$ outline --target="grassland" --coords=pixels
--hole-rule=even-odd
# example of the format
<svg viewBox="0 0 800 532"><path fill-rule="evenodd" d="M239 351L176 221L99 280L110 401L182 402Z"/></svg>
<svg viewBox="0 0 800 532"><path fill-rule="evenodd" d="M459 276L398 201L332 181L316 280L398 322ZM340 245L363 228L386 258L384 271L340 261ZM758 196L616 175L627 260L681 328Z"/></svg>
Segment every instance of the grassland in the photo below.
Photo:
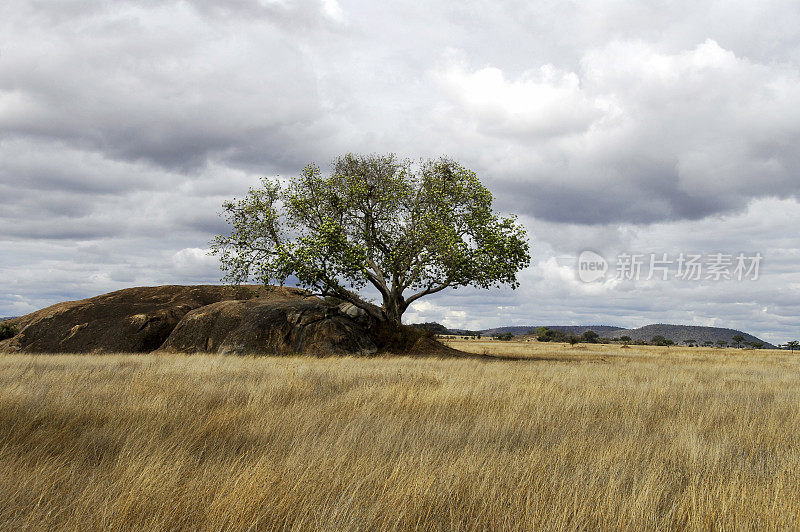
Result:
<svg viewBox="0 0 800 532"><path fill-rule="evenodd" d="M455 345L479 353L513 355L521 360L374 358L237 357L158 355L0 355L0 529L107 529L152 530L197 529L449 530L560 529L798 529L800 520L800 356L774 351L597 346L469 341Z"/></svg>

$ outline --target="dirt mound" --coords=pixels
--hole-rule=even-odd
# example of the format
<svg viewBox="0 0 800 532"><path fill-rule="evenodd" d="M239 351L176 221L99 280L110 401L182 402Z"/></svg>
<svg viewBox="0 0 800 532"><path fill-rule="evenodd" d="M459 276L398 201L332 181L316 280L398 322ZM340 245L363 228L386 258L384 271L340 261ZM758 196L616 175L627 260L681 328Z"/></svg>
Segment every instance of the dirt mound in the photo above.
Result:
<svg viewBox="0 0 800 532"><path fill-rule="evenodd" d="M434 338L426 337L420 337L406 353L402 353L411 356L423 356L446 357L462 357L467 356L470 354L449 347L441 343Z"/></svg>
<svg viewBox="0 0 800 532"><path fill-rule="evenodd" d="M210 352L228 354L348 354L370 354L376 352L376 347L370 337L366 323L348 315L340 309L329 305L318 299L297 299L280 301L268 300L224 301L205 306L188 313L172 332L161 349L176 352Z"/></svg>
<svg viewBox="0 0 800 532"><path fill-rule="evenodd" d="M273 288L268 290L261 286L238 286L203 285L191 286L168 285L155 287L140 287L121 290L83 300L60 303L7 322L19 332L14 337L0 342L0 351L53 352L148 352L159 348L183 317L192 310L221 301L261 298L271 301L299 300L304 293L294 288Z"/></svg>

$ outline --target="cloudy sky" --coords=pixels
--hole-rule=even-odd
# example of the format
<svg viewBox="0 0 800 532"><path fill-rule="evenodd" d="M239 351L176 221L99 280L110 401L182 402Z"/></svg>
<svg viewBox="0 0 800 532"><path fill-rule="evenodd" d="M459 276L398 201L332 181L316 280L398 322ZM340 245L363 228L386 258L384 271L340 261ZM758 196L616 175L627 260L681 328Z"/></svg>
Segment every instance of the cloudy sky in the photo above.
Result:
<svg viewBox="0 0 800 532"><path fill-rule="evenodd" d="M310 0L153 1L32 0L0 4L0 315L19 315L56 302L138 285L219 282L218 265L205 251L212 236L227 229L217 215L222 200L241 195L263 175L291 176L312 160L325 167L335 155L347 152L392 152L416 158L449 155L476 171L495 194L498 209L519 214L531 234L534 259L518 290L458 290L419 301L407 314L407 322L436 320L451 326L476 328L508 324L604 324L632 326L661 322L735 327L776 343L800 337L800 148L800 8L795 0L700 2L522 2L454 2ZM675 257L682 253L763 256L757 280L617 279L615 265L621 253ZM576 256L589 248L609 261L607 276L589 284L578 279Z"/></svg>

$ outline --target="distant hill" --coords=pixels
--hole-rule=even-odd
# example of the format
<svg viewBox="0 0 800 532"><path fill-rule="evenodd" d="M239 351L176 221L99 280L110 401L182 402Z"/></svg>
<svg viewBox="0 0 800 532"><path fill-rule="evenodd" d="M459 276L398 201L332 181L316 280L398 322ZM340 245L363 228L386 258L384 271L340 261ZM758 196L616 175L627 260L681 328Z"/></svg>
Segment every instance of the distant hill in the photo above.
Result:
<svg viewBox="0 0 800 532"><path fill-rule="evenodd" d="M682 325L660 324L653 324L638 328L630 329L605 325L553 326L545 326L551 329L564 332L570 334L579 335L588 330L592 330L605 338L617 338L623 336L630 336L633 341L651 341L654 336L661 336L678 344L682 344L687 340L693 340L701 345L706 342L725 341L734 346L733 336L742 335L746 342L762 342L765 348L773 349L777 347L747 333L737 330L726 328ZM513 326L493 328L481 331L484 336L509 332L516 335L524 335L542 325L529 325L527 326Z"/></svg>
<svg viewBox="0 0 800 532"><path fill-rule="evenodd" d="M450 329L443 325L436 322L426 322L424 323L419 323L409 324L409 326L430 331L438 335L461 335L465 336L469 335L474 336L480 333L478 331L474 331L459 329Z"/></svg>
<svg viewBox="0 0 800 532"><path fill-rule="evenodd" d="M617 332L627 330L620 327L601 325L588 325L586 326L545 326L553 330L564 332L570 334L580 335L589 330L596 332L601 337L607 337L618 336ZM525 335L530 331L542 326L536 325L534 326L510 326L487 329L480 332L485 335L501 334L509 332L516 335Z"/></svg>
<svg viewBox="0 0 800 532"><path fill-rule="evenodd" d="M9 316L7 317L0 317L0 321L3 321L13 319L17 317L18 316Z"/></svg>
<svg viewBox="0 0 800 532"><path fill-rule="evenodd" d="M661 335L677 344L683 343L687 340L693 340L700 344L707 342L727 341L731 346L735 344L733 337L739 335L743 336L746 342L762 342L765 348L775 349L775 346L747 333L737 330L727 328L696 326L661 324L654 324L617 333L616 336L626 335L637 341L650 341L654 336Z"/></svg>

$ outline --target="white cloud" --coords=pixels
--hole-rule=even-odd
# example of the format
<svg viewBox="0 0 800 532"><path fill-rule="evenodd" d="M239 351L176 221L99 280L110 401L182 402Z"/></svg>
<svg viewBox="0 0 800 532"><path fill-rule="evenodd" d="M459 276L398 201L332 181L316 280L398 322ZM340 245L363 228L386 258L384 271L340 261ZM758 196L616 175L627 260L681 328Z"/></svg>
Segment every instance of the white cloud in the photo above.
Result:
<svg viewBox="0 0 800 532"><path fill-rule="evenodd" d="M333 20L337 22L343 22L345 17L344 12L337 0L322 0L322 8L324 13Z"/></svg>
<svg viewBox="0 0 800 532"><path fill-rule="evenodd" d="M462 61L448 66L445 70L434 74L456 109L446 117L459 116L480 134L490 136L513 137L529 142L539 137L556 138L560 136L584 132L600 114L600 104L591 100L580 88L578 76L574 73L561 71L551 64L542 65L536 70L523 72L516 80L508 80L500 68L486 67L470 72Z"/></svg>

